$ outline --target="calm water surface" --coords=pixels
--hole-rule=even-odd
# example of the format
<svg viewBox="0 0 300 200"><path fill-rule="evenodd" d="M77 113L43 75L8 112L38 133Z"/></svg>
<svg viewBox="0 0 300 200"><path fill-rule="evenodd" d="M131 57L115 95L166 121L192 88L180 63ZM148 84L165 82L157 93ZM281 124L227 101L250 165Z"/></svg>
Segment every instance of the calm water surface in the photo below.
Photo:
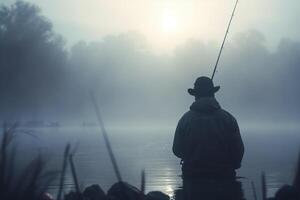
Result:
<svg viewBox="0 0 300 200"><path fill-rule="evenodd" d="M172 196L175 189L181 186L180 169L180 160L175 157L172 152L173 129L165 128L147 130L142 129L108 129L111 142L123 179L134 186L139 187L141 170L145 168L146 174L146 191L160 190ZM75 127L71 128L49 128L31 129L35 137L20 135L16 140L19 152L23 152L19 159L25 160L32 157L39 150L47 158L50 168L60 169L62 161L62 156L66 143L69 142L76 148L76 153L74 159L78 173L79 179L82 186L86 186L90 184L97 183L106 191L112 184L116 182L116 178L101 134L96 127ZM260 193L260 175L262 171L266 172L268 191L268 196L273 195L276 190L284 184L291 183L293 178L295 165L300 142L300 131L269 131L250 130L246 131L241 131L246 150L242 168L238 171L238 175L246 178L241 179L246 199L253 199L251 184L251 180L255 183L258 193ZM67 173L66 188L73 188L70 172ZM55 183L51 188L55 191L56 187Z"/></svg>

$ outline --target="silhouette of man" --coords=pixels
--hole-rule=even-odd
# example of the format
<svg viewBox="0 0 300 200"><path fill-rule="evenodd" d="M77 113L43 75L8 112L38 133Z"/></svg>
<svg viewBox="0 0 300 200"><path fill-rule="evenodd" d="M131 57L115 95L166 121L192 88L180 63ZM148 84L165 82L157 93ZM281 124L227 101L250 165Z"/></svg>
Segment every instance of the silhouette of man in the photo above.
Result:
<svg viewBox="0 0 300 200"><path fill-rule="evenodd" d="M182 159L182 170L183 180L199 179L229 179L234 180L236 175L235 170L241 167L241 163L244 152L244 147L237 122L231 114L221 108L214 95L220 88L219 85L215 87L211 79L203 76L196 79L193 89L188 89L188 93L195 97L195 102L190 106L190 110L184 114L182 118L179 121L176 130L173 145L173 151L176 156Z"/></svg>

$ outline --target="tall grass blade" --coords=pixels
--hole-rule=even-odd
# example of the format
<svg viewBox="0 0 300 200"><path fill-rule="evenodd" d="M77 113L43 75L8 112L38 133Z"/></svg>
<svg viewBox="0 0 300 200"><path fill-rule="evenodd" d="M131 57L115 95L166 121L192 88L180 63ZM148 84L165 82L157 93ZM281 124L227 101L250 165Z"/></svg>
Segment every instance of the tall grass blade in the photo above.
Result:
<svg viewBox="0 0 300 200"><path fill-rule="evenodd" d="M105 144L109 154L109 156L111 160L114 170L115 173L118 181L121 182L122 182L122 178L113 152L110 141L103 122L101 115L100 110L95 97L93 93L94 92L90 92L90 97L92 101L96 114L99 125L101 129L102 134L104 139Z"/></svg>
<svg viewBox="0 0 300 200"><path fill-rule="evenodd" d="M257 194L255 185L253 181L251 181L252 190L253 192L253 196L254 200L257 200Z"/></svg>
<svg viewBox="0 0 300 200"><path fill-rule="evenodd" d="M60 200L61 198L64 182L66 169L67 168L68 158L70 150L70 144L67 144L67 146L65 148L63 162L62 169L61 173L59 186L57 196L57 200Z"/></svg>
<svg viewBox="0 0 300 200"><path fill-rule="evenodd" d="M297 189L300 195L300 150L299 148L298 161L296 171L296 172L293 184Z"/></svg>
<svg viewBox="0 0 300 200"><path fill-rule="evenodd" d="M12 125L13 126L8 127L7 123L4 122L3 125L3 133L0 150L0 192L3 191L5 192L7 186L6 184L6 180L5 176L7 176L7 169L6 171L7 165L7 149L13 137L14 132L18 125L18 123L17 122Z"/></svg>
<svg viewBox="0 0 300 200"><path fill-rule="evenodd" d="M267 194L266 179L265 174L263 171L261 176L262 188L262 200L267 200Z"/></svg>
<svg viewBox="0 0 300 200"><path fill-rule="evenodd" d="M71 155L73 154L69 155L69 160L71 168L72 175L75 186L76 192L79 196L81 193L80 188L77 175L75 166L73 160L73 155Z"/></svg>
<svg viewBox="0 0 300 200"><path fill-rule="evenodd" d="M143 169L141 173L141 189L140 189L142 194L145 194L145 170Z"/></svg>

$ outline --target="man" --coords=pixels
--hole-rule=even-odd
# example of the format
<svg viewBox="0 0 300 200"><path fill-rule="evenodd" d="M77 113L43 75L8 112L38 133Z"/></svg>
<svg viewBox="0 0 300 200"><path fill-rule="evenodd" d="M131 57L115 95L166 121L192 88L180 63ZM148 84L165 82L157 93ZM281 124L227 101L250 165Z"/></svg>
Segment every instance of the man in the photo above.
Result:
<svg viewBox="0 0 300 200"><path fill-rule="evenodd" d="M182 172L184 180L197 179L227 179L235 180L235 170L241 167L241 163L244 152L244 147L236 120L231 114L221 108L214 95L220 88L219 86L215 87L211 79L207 77L199 77L196 81L193 89L188 89L189 94L195 97L195 102L190 106L190 110L183 115L178 124L175 134L173 145L173 151L176 156L182 159Z"/></svg>

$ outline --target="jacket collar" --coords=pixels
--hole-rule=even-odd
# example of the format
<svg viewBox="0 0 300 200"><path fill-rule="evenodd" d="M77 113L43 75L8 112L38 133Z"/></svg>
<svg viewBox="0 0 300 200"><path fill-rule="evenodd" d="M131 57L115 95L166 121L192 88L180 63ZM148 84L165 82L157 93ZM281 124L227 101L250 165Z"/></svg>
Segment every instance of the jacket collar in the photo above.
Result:
<svg viewBox="0 0 300 200"><path fill-rule="evenodd" d="M198 112L213 112L213 111L221 109L220 105L214 97L203 97L205 98L200 98L195 101L190 107L190 110Z"/></svg>

